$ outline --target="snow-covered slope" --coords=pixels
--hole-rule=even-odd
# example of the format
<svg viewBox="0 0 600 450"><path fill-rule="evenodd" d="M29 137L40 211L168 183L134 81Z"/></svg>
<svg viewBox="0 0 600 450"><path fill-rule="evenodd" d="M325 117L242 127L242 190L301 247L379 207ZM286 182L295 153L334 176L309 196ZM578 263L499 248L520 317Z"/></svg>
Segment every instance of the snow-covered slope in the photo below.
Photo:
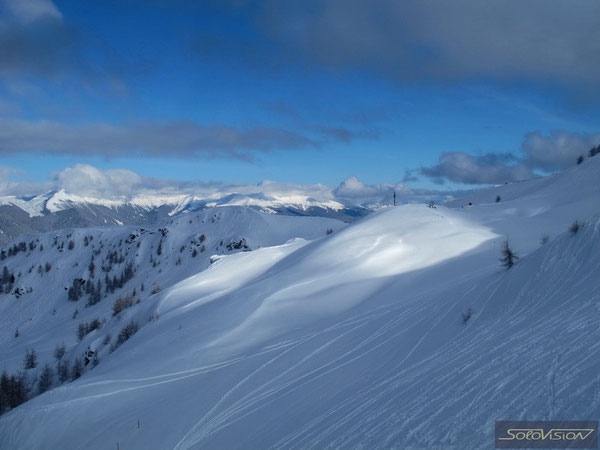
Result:
<svg viewBox="0 0 600 450"><path fill-rule="evenodd" d="M248 252L264 247L282 244L292 239L313 239L325 236L328 231L338 230L346 225L336 220L321 218L280 216L261 213L246 207L225 207L210 209L178 219L172 219L153 229L129 227L108 227L65 230L37 235L24 236L0 252L0 268L7 267L8 272L15 276L15 282L2 284L4 293L0 294L0 345L2 349L1 369L12 371L20 366L25 349L34 346L42 361L50 359L55 346L63 341L73 346L76 341L77 324L98 318L109 322L103 329L102 337L119 324L110 324L113 303L116 298L130 296L135 289L135 300L140 299L144 304L154 287L164 288L205 269L210 265L210 259L241 252ZM102 300L96 304L88 305L91 296L82 284L81 298L77 301L68 301L68 290L76 279L102 284ZM120 278L128 263L133 267L134 275L113 292L107 292L107 279ZM82 343L73 348L76 353L89 344L88 336ZM14 333L18 328L20 337L15 338ZM89 271L92 260L95 268Z"/></svg>
<svg viewBox="0 0 600 450"><path fill-rule="evenodd" d="M600 193L600 159L547 179L498 187L446 206L409 205L381 210L327 236L319 229L320 239L283 241L271 246L221 257L208 267L149 297L103 325L115 333L130 319L145 326L111 354L109 344L103 344L105 328L91 333L69 350L71 359L90 343L100 354L100 363L77 380L40 395L0 417L0 447L13 448L137 448L377 448L384 447L493 448L493 423L503 419L542 419L597 420L600 416L600 332L597 325L600 319ZM54 346L53 317L16 338L6 331L0 344L10 367L19 362L25 347L12 352L18 339L39 348ZM507 235L521 258L510 271L498 265L500 244ZM27 316L12 305L3 307L13 320ZM583 224L576 234L567 229L576 218ZM550 234L549 242L539 245L541 234Z"/></svg>
<svg viewBox="0 0 600 450"><path fill-rule="evenodd" d="M448 207L459 210L469 216L499 233L512 239L525 251L529 251L538 245L542 234L547 235L551 238L564 231L571 222L588 218L600 210L600 158L589 158L583 164L554 175L521 182L516 182L474 192L463 197L446 203ZM498 196L499 202L495 203Z"/></svg>

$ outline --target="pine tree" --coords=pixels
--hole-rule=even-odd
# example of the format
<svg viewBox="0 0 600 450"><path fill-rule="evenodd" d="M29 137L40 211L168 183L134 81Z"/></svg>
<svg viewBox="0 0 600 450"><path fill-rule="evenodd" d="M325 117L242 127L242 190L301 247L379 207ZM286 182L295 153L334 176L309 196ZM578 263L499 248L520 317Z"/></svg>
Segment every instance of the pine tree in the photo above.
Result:
<svg viewBox="0 0 600 450"><path fill-rule="evenodd" d="M137 323L132 320L121 330L117 338L116 344L116 348L122 344L126 341L138 331L138 327Z"/></svg>
<svg viewBox="0 0 600 450"><path fill-rule="evenodd" d="M36 367L37 367L37 354L35 350L33 349L27 349L26 352L23 362L23 366L24 370L32 369Z"/></svg>
<svg viewBox="0 0 600 450"><path fill-rule="evenodd" d="M113 291L112 282L110 278L109 279L108 274L106 274L105 277L106 293L112 292Z"/></svg>
<svg viewBox="0 0 600 450"><path fill-rule="evenodd" d="M463 324L466 324L470 319L472 315L472 308L470 307L465 311L467 312L462 313L462 320Z"/></svg>
<svg viewBox="0 0 600 450"><path fill-rule="evenodd" d="M518 258L517 254L510 248L508 238L504 241L501 253L502 257L500 259L501 265L507 269L510 269L515 263Z"/></svg>
<svg viewBox="0 0 600 450"><path fill-rule="evenodd" d="M71 286L68 291L68 299L71 301L78 301L82 294L81 285L81 280L77 279L74 279Z"/></svg>
<svg viewBox="0 0 600 450"><path fill-rule="evenodd" d="M54 352L54 358L58 360L62 359L64 355L66 352L66 347L64 343L60 344L62 345L56 345Z"/></svg>
<svg viewBox="0 0 600 450"><path fill-rule="evenodd" d="M27 376L25 372L21 371L14 375L8 376L5 372L0 379L0 386L4 394L5 401L10 408L14 408L25 402L29 393Z"/></svg>
<svg viewBox="0 0 600 450"><path fill-rule="evenodd" d="M94 273L95 269L94 258L92 254L91 258L90 263L88 267L89 272L90 274L90 278L94 278Z"/></svg>
<svg viewBox="0 0 600 450"><path fill-rule="evenodd" d="M80 359L79 358L75 358L75 359L72 366L71 373L71 379L74 380L78 379L82 375L83 369L83 365Z"/></svg>
<svg viewBox="0 0 600 450"><path fill-rule="evenodd" d="M101 300L102 296L102 288L101 281L99 280L97 280L95 292L94 290L93 294L93 298L95 303L97 303Z"/></svg>
<svg viewBox="0 0 600 450"><path fill-rule="evenodd" d="M69 361L65 359L62 359L58 361L57 366L57 375L58 379L62 384L70 379Z"/></svg>
<svg viewBox="0 0 600 450"><path fill-rule="evenodd" d="M570 227L569 226L569 231L574 235L578 232L581 226L577 219L576 219Z"/></svg>
<svg viewBox="0 0 600 450"><path fill-rule="evenodd" d="M8 391L8 383L9 381L7 373L4 370L0 378L0 416L8 406L8 399L7 395Z"/></svg>
<svg viewBox="0 0 600 450"><path fill-rule="evenodd" d="M14 395L13 399L15 407L27 401L29 392L29 387L28 378L26 373L20 370L14 378L13 384L14 388L13 395Z"/></svg>
<svg viewBox="0 0 600 450"><path fill-rule="evenodd" d="M99 279L96 284L95 286L94 283L91 284L90 293L88 301L88 305L91 306L96 304L101 301L102 295L102 291L101 282Z"/></svg>
<svg viewBox="0 0 600 450"><path fill-rule="evenodd" d="M48 390L52 386L53 382L54 375L53 370L50 365L46 363L43 368L38 382L38 391L40 394Z"/></svg>

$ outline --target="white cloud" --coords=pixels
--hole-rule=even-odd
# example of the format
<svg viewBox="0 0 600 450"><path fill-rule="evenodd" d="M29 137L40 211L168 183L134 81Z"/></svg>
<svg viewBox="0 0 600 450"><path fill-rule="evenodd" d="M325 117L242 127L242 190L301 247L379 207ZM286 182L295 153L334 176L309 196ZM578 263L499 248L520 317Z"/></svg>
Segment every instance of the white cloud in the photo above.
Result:
<svg viewBox="0 0 600 450"><path fill-rule="evenodd" d="M530 133L526 135L525 140L522 147L526 164L533 168L538 168L547 171L561 170L575 165L578 155L586 155L591 147L600 144L600 134L585 134L562 131L553 131L549 136L545 136L538 132Z"/></svg>
<svg viewBox="0 0 600 450"><path fill-rule="evenodd" d="M532 170L511 154L488 154L476 156L463 152L447 152L440 155L438 164L420 169L421 174L431 178L438 184L442 184L448 180L456 183L471 184L496 184L527 179L533 176Z"/></svg>
<svg viewBox="0 0 600 450"><path fill-rule="evenodd" d="M13 195L17 196L42 194L51 190L63 190L67 193L82 197L109 200L128 200L141 195L151 196L192 195L202 199L215 201L234 194L262 200L271 200L284 203L338 202L347 205L356 205L371 207L392 204L394 191L399 203L405 202L437 200L454 193L412 189L402 184L388 184L368 185L353 177L348 178L337 187L316 184L304 185L266 181L256 184L227 184L219 182L187 181L176 181L144 176L127 169L100 169L86 164L77 164L54 173L51 181L46 183L33 183L21 181L8 181L11 177L25 175L15 169L0 166L0 178L5 181L0 182L0 195L5 196Z"/></svg>
<svg viewBox="0 0 600 450"><path fill-rule="evenodd" d="M420 173L439 184L449 181L466 184L496 184L527 179L536 175L537 171L544 173L559 171L576 165L578 156L587 154L590 148L600 144L600 134L586 134L563 131L553 131L547 136L537 132L528 133L525 137L521 147L522 152L518 154L498 154L490 153L482 155L473 155L463 152L452 152L442 153L439 158L438 163L432 166L420 168Z"/></svg>
<svg viewBox="0 0 600 450"><path fill-rule="evenodd" d="M68 192L84 196L101 197L113 197L128 196L142 188L144 179L135 172L125 169L117 169L101 170L89 165L78 164L73 167L66 168L55 174L54 179L55 184L59 189L64 189Z"/></svg>

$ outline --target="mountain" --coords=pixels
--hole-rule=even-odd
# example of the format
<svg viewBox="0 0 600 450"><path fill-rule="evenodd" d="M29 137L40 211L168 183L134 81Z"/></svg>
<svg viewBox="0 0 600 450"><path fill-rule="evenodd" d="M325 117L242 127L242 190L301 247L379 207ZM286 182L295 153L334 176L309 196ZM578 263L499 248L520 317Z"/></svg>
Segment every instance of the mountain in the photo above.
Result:
<svg viewBox="0 0 600 450"><path fill-rule="evenodd" d="M137 236L127 241L126 227L95 229L94 250L82 244L88 229L64 232L39 235L36 248L18 252L4 261L11 273L21 272L10 293L0 295L0 348L3 366L14 374L29 347L38 350L40 366L26 371L31 380L45 362L53 364L52 349L64 340L70 364L89 346L98 353L99 364L84 369L82 377L55 387L0 416L0 448L107 448L177 448L493 448L494 420L595 419L599 418L600 353L599 302L600 232L600 158L590 158L578 167L553 176L481 190L438 207L416 204L381 209L348 225L327 219L273 215L242 207L224 209L228 215L212 222L223 208L204 211L190 225L183 216L166 219L166 231L128 231ZM66 289L74 277L85 277L91 253L100 249L95 265L104 266L118 248L136 263L135 275L121 289L85 309L85 298L69 302ZM112 303L135 287L141 300L112 317ZM509 271L499 265L502 245L506 238L519 258ZM78 324L96 318L102 326L77 340ZM203 260L196 263L190 253L200 238L205 233ZM47 250L54 269L39 275L35 270ZM120 273L128 259L113 264L112 273ZM34 290L16 297L13 290L17 286ZM156 282L162 289L150 295L147 288ZM137 326L136 333L127 332L130 322ZM69 251L69 238L77 242Z"/></svg>
<svg viewBox="0 0 600 450"><path fill-rule="evenodd" d="M351 222L373 211L392 204L396 193L397 204L429 202L433 200L439 203L465 195L467 191L443 192L424 190L415 190L401 184L366 185L354 177L350 177L335 188L322 185L296 185L264 181L255 185L239 185L212 187L200 186L186 186L140 187L140 193L129 190L125 193L115 189L108 189L111 180L104 180L99 187L94 185L94 179L99 177L99 172L91 166L76 166L81 178L90 179L90 187L79 194L59 188L43 194L25 197L15 195L0 197L0 245L8 243L24 233L40 232L69 228L120 225L151 226L161 219L218 206L243 206L274 214L326 217ZM78 183L75 188L82 190Z"/></svg>
<svg viewBox="0 0 600 450"><path fill-rule="evenodd" d="M370 209L357 205L343 205L336 201L324 199L318 200L309 196L297 195L267 196L263 194L229 194L222 196L201 197L185 194L162 194L140 195L125 198L109 199L81 196L58 190L41 195L23 198L12 196L0 197L0 244L8 243L25 233L34 233L69 228L75 228L120 225L151 226L157 224L161 219L205 210L218 206L245 206L260 211L276 214L327 217L347 221L352 221L369 213Z"/></svg>

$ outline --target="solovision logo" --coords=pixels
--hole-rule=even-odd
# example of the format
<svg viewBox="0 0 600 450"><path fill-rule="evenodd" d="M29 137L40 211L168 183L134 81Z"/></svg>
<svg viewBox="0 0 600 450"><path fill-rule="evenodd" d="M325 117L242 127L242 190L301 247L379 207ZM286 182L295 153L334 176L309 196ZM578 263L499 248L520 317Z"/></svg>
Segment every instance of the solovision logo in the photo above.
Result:
<svg viewBox="0 0 600 450"><path fill-rule="evenodd" d="M598 421L495 421L495 448L565 448L598 449Z"/></svg>

